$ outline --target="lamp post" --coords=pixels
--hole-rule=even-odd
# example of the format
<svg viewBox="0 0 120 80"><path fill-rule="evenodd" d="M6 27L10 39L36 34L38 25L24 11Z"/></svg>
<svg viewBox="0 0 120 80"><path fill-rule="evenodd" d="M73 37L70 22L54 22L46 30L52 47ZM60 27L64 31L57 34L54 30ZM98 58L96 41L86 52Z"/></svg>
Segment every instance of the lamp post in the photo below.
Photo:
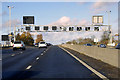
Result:
<svg viewBox="0 0 120 80"><path fill-rule="evenodd" d="M110 15L111 11L106 11L108 14L108 25L109 31L111 31L110 20Z"/></svg>
<svg viewBox="0 0 120 80"><path fill-rule="evenodd" d="M111 11L106 11L108 14L108 25L109 37L110 41L109 39L109 44L112 44L112 34L110 22L110 15Z"/></svg>
<svg viewBox="0 0 120 80"><path fill-rule="evenodd" d="M11 8L15 8L12 6L7 6L9 9L9 31L10 35L9 35L10 47L11 45Z"/></svg>

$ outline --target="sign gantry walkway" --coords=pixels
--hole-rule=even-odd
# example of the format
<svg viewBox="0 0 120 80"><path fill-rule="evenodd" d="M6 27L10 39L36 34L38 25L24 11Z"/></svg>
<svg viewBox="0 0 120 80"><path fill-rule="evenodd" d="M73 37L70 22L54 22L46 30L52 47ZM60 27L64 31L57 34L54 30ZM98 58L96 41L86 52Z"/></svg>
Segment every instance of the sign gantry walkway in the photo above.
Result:
<svg viewBox="0 0 120 80"><path fill-rule="evenodd" d="M112 26L110 25L102 25L104 24L100 25L101 24L97 25L81 25L83 26L75 25L65 25L67 26L59 25L22 25L16 26L15 32L22 32L26 31L31 32L83 32L88 31L92 32L96 31L100 32L104 31L108 31L109 30L109 26Z"/></svg>

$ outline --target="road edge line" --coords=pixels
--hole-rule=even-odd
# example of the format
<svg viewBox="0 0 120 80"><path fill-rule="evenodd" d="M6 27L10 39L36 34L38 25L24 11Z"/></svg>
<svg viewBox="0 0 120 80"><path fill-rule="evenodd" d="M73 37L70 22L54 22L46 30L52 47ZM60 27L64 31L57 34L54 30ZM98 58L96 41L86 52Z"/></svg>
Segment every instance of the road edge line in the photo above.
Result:
<svg viewBox="0 0 120 80"><path fill-rule="evenodd" d="M65 51L78 61L86 67L91 71L97 75L99 77L104 80L109 80L109 79L99 72L87 64L86 63L75 56L67 50L62 47L58 46Z"/></svg>

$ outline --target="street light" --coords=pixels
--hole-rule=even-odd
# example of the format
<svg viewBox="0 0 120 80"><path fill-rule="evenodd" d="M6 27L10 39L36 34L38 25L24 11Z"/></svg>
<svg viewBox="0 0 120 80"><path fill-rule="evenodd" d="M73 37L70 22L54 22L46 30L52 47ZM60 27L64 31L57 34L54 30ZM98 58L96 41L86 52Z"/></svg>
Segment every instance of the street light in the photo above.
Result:
<svg viewBox="0 0 120 80"><path fill-rule="evenodd" d="M12 6L7 6L9 9L9 29L10 37L9 35L10 44L11 46L11 8L15 8Z"/></svg>
<svg viewBox="0 0 120 80"><path fill-rule="evenodd" d="M106 11L108 14L108 25L109 37L110 39L109 44L112 44L112 35L110 22L110 15L111 11Z"/></svg>
<svg viewBox="0 0 120 80"><path fill-rule="evenodd" d="M109 31L111 31L110 22L110 15L111 11L106 11L108 14L108 23Z"/></svg>

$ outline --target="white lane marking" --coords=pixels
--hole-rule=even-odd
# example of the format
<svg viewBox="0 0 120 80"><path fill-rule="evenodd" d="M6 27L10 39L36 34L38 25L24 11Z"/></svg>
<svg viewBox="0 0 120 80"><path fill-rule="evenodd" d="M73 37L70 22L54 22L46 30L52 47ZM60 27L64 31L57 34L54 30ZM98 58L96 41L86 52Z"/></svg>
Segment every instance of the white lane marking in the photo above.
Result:
<svg viewBox="0 0 120 80"><path fill-rule="evenodd" d="M1 62L3 60L1 59L0 59Z"/></svg>
<svg viewBox="0 0 120 80"><path fill-rule="evenodd" d="M47 48L46 50L47 52L49 48Z"/></svg>
<svg viewBox="0 0 120 80"><path fill-rule="evenodd" d="M38 57L35 59L38 60L40 58Z"/></svg>
<svg viewBox="0 0 120 80"><path fill-rule="evenodd" d="M40 54L43 55L43 54L44 53Z"/></svg>
<svg viewBox="0 0 120 80"><path fill-rule="evenodd" d="M29 65L26 69L27 70L31 68L32 66L33 65Z"/></svg>
<svg viewBox="0 0 120 80"><path fill-rule="evenodd" d="M15 56L15 54L10 55L13 56Z"/></svg>
<svg viewBox="0 0 120 80"><path fill-rule="evenodd" d="M44 52L46 52L45 50Z"/></svg>
<svg viewBox="0 0 120 80"><path fill-rule="evenodd" d="M61 47L59 47L68 53L74 58L84 65L86 67L98 76L104 80L109 80L109 79L100 73L96 70L92 68L92 67L88 65L84 62L75 56L71 53L65 49Z"/></svg>

